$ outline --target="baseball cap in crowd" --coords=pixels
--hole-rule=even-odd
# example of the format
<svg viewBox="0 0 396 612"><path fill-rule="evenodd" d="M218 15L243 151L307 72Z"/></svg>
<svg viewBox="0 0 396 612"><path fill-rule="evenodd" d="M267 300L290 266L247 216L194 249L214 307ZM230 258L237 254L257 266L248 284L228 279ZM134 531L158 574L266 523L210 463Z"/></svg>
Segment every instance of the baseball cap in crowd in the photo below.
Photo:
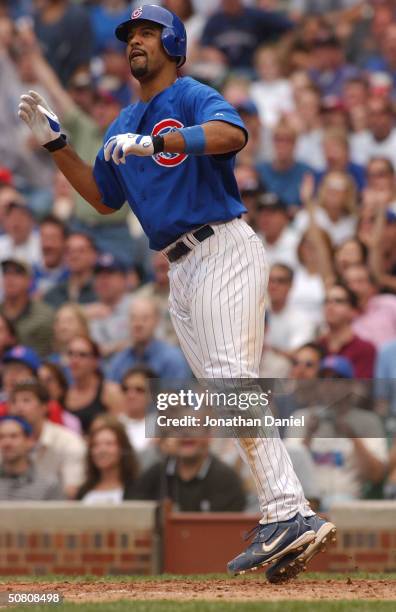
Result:
<svg viewBox="0 0 396 612"><path fill-rule="evenodd" d="M24 419L23 418L16 415L4 415L0 417L0 424L6 421L10 421L18 423L21 427L24 433L27 437L31 437L33 433L33 430L31 425Z"/></svg>
<svg viewBox="0 0 396 612"><path fill-rule="evenodd" d="M236 105L236 109L239 114L243 113L247 114L251 116L256 116L259 114L258 109L255 103L251 99L247 99L240 102Z"/></svg>
<svg viewBox="0 0 396 612"><path fill-rule="evenodd" d="M115 272L120 272L124 273L126 272L124 264L120 261L115 258L113 254L109 253L103 253L98 256L95 267L94 271L97 273L102 271Z"/></svg>
<svg viewBox="0 0 396 612"><path fill-rule="evenodd" d="M330 355L321 360L319 374L323 374L324 371L332 371L340 377L348 379L354 378L354 369L352 364L349 359L342 356L336 355Z"/></svg>
<svg viewBox="0 0 396 612"><path fill-rule="evenodd" d="M285 212L283 213L287 214L287 205L274 193L270 192L266 192L261 194L258 198L257 205L257 211L267 210L278 211Z"/></svg>
<svg viewBox="0 0 396 612"><path fill-rule="evenodd" d="M25 260L17 258L11 257L6 259L1 262L1 266L3 273L10 271L31 276L31 268L29 264Z"/></svg>
<svg viewBox="0 0 396 612"><path fill-rule="evenodd" d="M33 374L36 374L41 364L40 359L36 352L28 346L18 345L5 352L3 359L3 364L10 363L21 363L26 366L29 367Z"/></svg>
<svg viewBox="0 0 396 612"><path fill-rule="evenodd" d="M321 112L345 112L346 108L343 99L335 95L328 95L323 97L321 103Z"/></svg>

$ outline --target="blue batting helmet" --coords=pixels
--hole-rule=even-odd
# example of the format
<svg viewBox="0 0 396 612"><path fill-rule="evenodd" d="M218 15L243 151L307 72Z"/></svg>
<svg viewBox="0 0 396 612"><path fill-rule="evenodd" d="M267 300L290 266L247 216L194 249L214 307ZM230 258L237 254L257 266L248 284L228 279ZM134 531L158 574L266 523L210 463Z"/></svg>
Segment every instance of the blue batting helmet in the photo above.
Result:
<svg viewBox="0 0 396 612"><path fill-rule="evenodd" d="M145 5L132 11L130 19L122 23L116 28L115 33L116 37L123 42L127 42L129 29L134 22L145 20L153 22L163 26L161 37L163 46L166 52L169 56L178 58L177 65L180 68L185 62L186 58L187 42L186 31L183 23L178 16L168 10L156 5Z"/></svg>

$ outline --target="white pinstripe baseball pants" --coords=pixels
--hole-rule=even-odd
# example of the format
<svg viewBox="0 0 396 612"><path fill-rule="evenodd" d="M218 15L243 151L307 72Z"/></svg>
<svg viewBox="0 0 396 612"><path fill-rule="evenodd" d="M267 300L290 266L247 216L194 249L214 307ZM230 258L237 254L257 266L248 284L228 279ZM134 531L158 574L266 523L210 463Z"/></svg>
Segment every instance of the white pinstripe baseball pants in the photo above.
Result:
<svg viewBox="0 0 396 612"><path fill-rule="evenodd" d="M262 242L249 225L239 218L230 222L211 226L216 233L201 243L192 238L196 246L190 253L170 265L170 313L182 349L197 379L258 378L264 332L265 297L268 278L268 266ZM305 516L313 514L306 500L300 483L294 472L288 453L279 437L241 438L237 440L242 455L250 466L258 492L263 524L289 519L299 512Z"/></svg>

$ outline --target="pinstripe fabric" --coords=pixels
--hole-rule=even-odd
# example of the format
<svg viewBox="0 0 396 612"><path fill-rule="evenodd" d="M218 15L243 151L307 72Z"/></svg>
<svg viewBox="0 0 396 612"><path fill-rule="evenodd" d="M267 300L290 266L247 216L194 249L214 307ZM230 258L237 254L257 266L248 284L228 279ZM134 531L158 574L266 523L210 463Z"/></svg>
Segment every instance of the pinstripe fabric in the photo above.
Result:
<svg viewBox="0 0 396 612"><path fill-rule="evenodd" d="M225 379L258 378L264 335L265 296L268 279L268 265L262 243L252 229L243 220L235 219L229 223L214 225L215 234L195 247L190 253L170 266L170 314L183 351L196 377L206 379ZM277 435L267 438L263 430L261 437L237 439L240 452L250 466L258 492L263 523L287 520L299 512L304 515L312 514L283 443Z"/></svg>

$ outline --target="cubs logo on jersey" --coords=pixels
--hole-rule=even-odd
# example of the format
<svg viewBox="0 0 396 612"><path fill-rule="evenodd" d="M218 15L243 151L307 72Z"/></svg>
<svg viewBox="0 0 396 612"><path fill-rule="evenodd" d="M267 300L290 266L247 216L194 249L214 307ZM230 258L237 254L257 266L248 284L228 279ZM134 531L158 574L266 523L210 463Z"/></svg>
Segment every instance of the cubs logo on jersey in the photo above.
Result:
<svg viewBox="0 0 396 612"><path fill-rule="evenodd" d="M174 167L179 165L184 162L189 155L177 153L169 153L163 152L153 156L154 161L161 166L166 167ZM168 133L175 131L184 127L184 125L178 120L171 118L167 118L157 123L154 127L151 135L155 136L159 135L164 136Z"/></svg>

